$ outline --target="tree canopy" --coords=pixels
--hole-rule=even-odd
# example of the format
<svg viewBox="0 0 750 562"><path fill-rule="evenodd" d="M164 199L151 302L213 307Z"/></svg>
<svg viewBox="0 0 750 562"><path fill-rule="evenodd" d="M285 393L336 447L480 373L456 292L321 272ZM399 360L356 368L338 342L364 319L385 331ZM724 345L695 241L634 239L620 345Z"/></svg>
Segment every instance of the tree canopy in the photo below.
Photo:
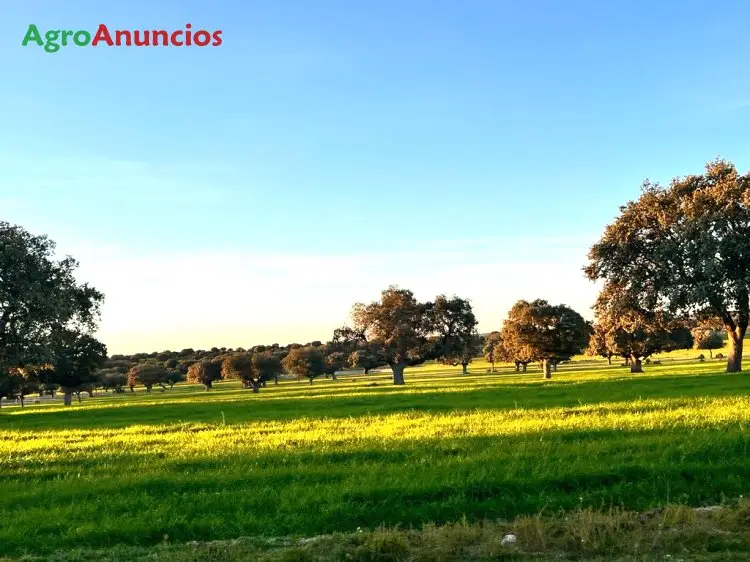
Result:
<svg viewBox="0 0 750 562"><path fill-rule="evenodd" d="M610 292L622 292L639 310L664 311L674 316L709 315L722 321L731 346L727 366L727 372L741 371L742 345L750 317L750 219L750 172L742 176L731 162L716 160L707 164L703 174L673 179L669 187L645 181L640 198L621 207L618 218L607 227L601 239L591 248L585 272L591 280L604 280Z"/></svg>
<svg viewBox="0 0 750 562"><path fill-rule="evenodd" d="M522 358L529 361L539 361L543 363L544 377L551 378L552 367L560 361L569 360L572 356L583 352L587 345L591 329L581 315L565 305L551 305L546 300L538 299L531 302L520 300L512 307L502 329L501 335L504 346L512 356Z"/></svg>
<svg viewBox="0 0 750 562"><path fill-rule="evenodd" d="M406 366L420 364L430 356L430 346L428 340L433 328L429 314L431 303L419 303L410 290L392 286L382 292L380 300L365 304L359 303L354 305L352 316L355 332L365 335L368 341L375 341L380 344L386 364L392 369L394 385L404 385L404 370Z"/></svg>
<svg viewBox="0 0 750 562"><path fill-rule="evenodd" d="M95 330L98 321L103 294L86 284L79 283L73 275L78 264L70 255L58 261L54 258L55 244L48 237L33 235L22 228L5 222L0 222L0 387L17 386L19 379L14 370L29 365L39 365L56 361L58 376L73 388L77 387L88 366L83 365L82 349L86 348L95 355L99 355L104 346L89 335ZM65 338L77 346L69 357L65 357L59 345Z"/></svg>
<svg viewBox="0 0 750 562"><path fill-rule="evenodd" d="M689 349L694 343L689 329L678 319L664 310L650 310L642 308L628 298L627 293L615 289L608 283L601 292L594 307L597 318L597 329L603 339L604 348L611 354L621 356L631 361L631 373L642 372L642 360L658 352L666 352L678 349Z"/></svg>
<svg viewBox="0 0 750 562"><path fill-rule="evenodd" d="M282 362L284 369L291 374L308 378L311 385L314 379L325 374L328 367L325 356L320 347L307 346L292 349Z"/></svg>

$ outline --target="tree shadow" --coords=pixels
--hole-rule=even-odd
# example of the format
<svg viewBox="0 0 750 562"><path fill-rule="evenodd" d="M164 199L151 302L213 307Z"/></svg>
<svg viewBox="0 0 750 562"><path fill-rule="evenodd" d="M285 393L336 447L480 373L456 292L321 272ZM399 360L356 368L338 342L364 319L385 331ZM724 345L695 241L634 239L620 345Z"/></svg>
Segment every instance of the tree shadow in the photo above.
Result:
<svg viewBox="0 0 750 562"><path fill-rule="evenodd" d="M30 408L23 412L0 412L0 430L27 431L65 429L113 429L136 425L182 423L186 422L235 423L265 421L284 421L302 417L317 419L389 414L412 411L435 413L468 409L540 409L635 400L746 395L750 390L750 378L742 374L654 375L649 376L624 374L617 377L592 380L578 380L560 376L549 381L509 382L479 386L464 386L467 377L455 377L455 386L446 385L446 380L424 383L416 381L406 387L353 385L344 392L324 391L317 394L301 392L293 397L268 387L259 394L232 391L222 395L184 393L172 399L167 395L160 402L146 402L123 397L122 402L106 402L97 407L86 406Z"/></svg>

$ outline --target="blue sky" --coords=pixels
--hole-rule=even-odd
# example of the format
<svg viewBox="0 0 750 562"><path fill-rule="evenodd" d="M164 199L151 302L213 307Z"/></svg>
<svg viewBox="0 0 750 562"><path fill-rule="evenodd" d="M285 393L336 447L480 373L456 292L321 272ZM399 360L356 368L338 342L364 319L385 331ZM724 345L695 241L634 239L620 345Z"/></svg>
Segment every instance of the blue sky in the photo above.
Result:
<svg viewBox="0 0 750 562"><path fill-rule="evenodd" d="M571 304L587 315L595 291L580 273L587 249L622 203L637 196L640 182L699 172L717 154L750 168L750 39L748 2L514 2L484 1L446 2L166 1L92 2L27 1L4 4L0 21L0 218L49 235L81 261L81 276L107 293L101 335L113 352L325 339L347 316L351 302L373 299L390 282L410 287L423 299L442 291L472 298L483 330L495 329L515 299L543 297ZM182 29L188 21L195 29L222 30L224 43L219 48L65 48L53 55L20 43L28 27L94 31L100 22L114 29Z"/></svg>

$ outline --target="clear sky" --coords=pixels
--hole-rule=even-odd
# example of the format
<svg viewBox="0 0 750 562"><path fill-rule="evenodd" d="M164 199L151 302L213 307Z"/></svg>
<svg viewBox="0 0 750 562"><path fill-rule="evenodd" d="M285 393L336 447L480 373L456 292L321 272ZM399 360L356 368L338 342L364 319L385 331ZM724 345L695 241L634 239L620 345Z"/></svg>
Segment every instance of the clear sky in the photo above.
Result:
<svg viewBox="0 0 750 562"><path fill-rule="evenodd" d="M112 353L328 339L332 329L346 321L352 302L373 300L390 283L413 289L420 299L454 293L472 299L483 332L497 329L515 299L539 297L570 304L589 317L596 289L580 274L587 250L624 202L638 195L641 182L700 172L706 161L722 155L746 170L750 165L750 3L746 1L442 1L130 0L126 2L29 0L0 6L0 218L54 238L61 253L72 253L81 263L80 276L107 294L100 335ZM54 54L21 43L28 27L95 31L101 22L113 29L182 29L189 21L194 29L223 30L223 44L216 48L65 48Z"/></svg>

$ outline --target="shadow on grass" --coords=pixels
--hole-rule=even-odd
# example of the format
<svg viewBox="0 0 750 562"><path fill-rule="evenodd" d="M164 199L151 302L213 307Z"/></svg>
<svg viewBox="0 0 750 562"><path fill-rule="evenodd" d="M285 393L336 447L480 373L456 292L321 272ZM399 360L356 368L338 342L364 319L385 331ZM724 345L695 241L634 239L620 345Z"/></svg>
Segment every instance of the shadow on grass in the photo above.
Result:
<svg viewBox="0 0 750 562"><path fill-rule="evenodd" d="M307 448L267 451L258 456L240 452L211 452L191 458L167 458L149 453L117 456L85 466L52 460L44 477L28 477L29 464L8 475L10 481L25 474L23 487L9 487L6 499L0 505L0 538L6 552L40 551L83 543L93 546L120 544L156 544L166 535L177 541L226 539L244 535L319 534L387 525L420 526L425 523L503 518L590 506L598 509L616 506L641 510L670 502L694 505L719 503L723 498L741 495L750 487L750 464L745 436L739 428L721 427L690 434L677 429L633 431L547 431L543 441L531 434L508 437L470 437L387 443L371 442L348 444L341 450Z"/></svg>
<svg viewBox="0 0 750 562"><path fill-rule="evenodd" d="M303 417L312 418L333 418L415 411L437 413L460 409L539 409L653 398L706 397L730 396L750 393L750 377L742 374L654 375L631 375L627 373L615 377L592 380L572 380L562 373L552 381L520 382L502 382L503 375L477 375L453 377L454 385L449 385L444 377L441 381L417 381L404 387L389 385L369 387L366 382L358 384L346 383L347 387L331 388L337 383L330 383L325 389L302 391L294 395L287 389L269 387L258 394L233 389L212 394L184 393L170 397L168 393L153 400L123 396L103 402L97 407L94 398L88 402L91 406L28 408L25 412L5 410L0 412L0 430L113 429L138 424L165 424L185 422L232 423L269 420L282 421ZM480 386L464 386L492 376L499 382Z"/></svg>

